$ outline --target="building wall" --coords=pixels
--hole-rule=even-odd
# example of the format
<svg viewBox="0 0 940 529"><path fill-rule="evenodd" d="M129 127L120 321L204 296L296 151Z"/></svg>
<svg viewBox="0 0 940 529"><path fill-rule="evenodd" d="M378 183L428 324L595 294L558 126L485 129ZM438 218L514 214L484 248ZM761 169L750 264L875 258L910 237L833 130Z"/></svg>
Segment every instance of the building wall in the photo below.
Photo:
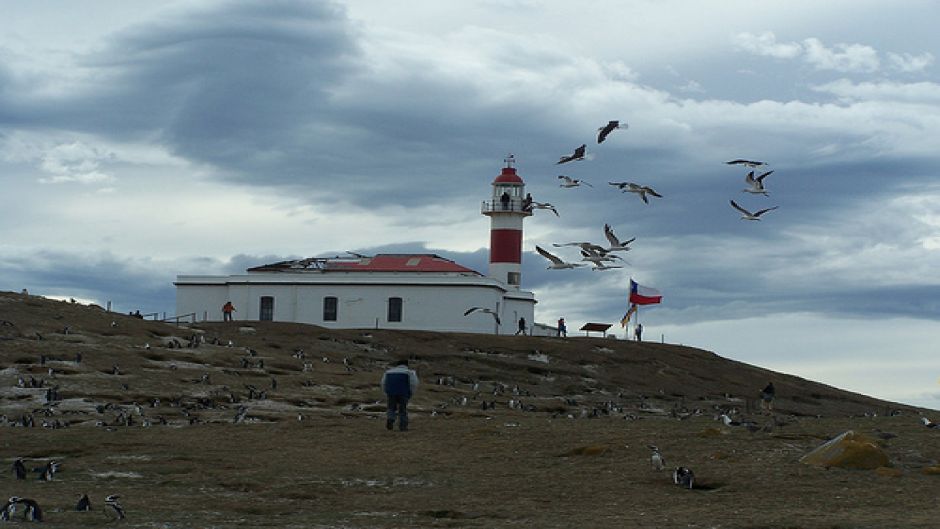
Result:
<svg viewBox="0 0 940 529"><path fill-rule="evenodd" d="M530 294L514 290L507 297L507 290L490 279L456 277L448 278L438 283L407 282L401 278L383 283L373 278L363 281L353 277L339 281L333 276L330 281L315 282L309 277L299 277L297 282L292 282L286 273L271 276L277 280L265 281L264 275L208 277L198 276L180 277L177 282L177 314L196 313L197 319L222 320L221 306L228 300L233 301L237 310L235 320L258 320L260 316L260 301L263 296L274 297L274 320L315 324L330 328L380 328L482 333L496 333L495 321L491 314L475 312L464 317L464 312L471 307L499 308L501 323L499 334L511 334L516 331L518 318L523 316L529 325L533 323L535 299ZM402 298L402 322L388 322L388 304L391 297ZM323 320L324 297L337 297L337 321Z"/></svg>

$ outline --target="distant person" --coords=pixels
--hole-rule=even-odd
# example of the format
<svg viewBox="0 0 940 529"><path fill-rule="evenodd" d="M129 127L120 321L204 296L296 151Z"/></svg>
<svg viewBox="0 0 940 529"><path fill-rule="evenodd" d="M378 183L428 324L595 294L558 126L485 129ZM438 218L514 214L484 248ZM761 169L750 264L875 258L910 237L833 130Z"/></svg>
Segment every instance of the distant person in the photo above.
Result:
<svg viewBox="0 0 940 529"><path fill-rule="evenodd" d="M143 319L143 316L139 310L135 310L134 314L133 315L134 317L139 319Z"/></svg>
<svg viewBox="0 0 940 529"><path fill-rule="evenodd" d="M567 333L565 320L562 316L557 323L557 327L558 337L566 337Z"/></svg>
<svg viewBox="0 0 940 529"><path fill-rule="evenodd" d="M775 387L771 381L760 393L761 403L761 409L770 412L774 411L773 410L773 405L775 397Z"/></svg>
<svg viewBox="0 0 940 529"><path fill-rule="evenodd" d="M227 321L229 322L233 321L233 312L237 312L235 308L231 301L227 301L222 307L223 317L223 321Z"/></svg>
<svg viewBox="0 0 940 529"><path fill-rule="evenodd" d="M526 325L526 321L524 317L520 317L518 321L518 329L515 335L521 334L526 335L527 333Z"/></svg>
<svg viewBox="0 0 940 529"><path fill-rule="evenodd" d="M393 430L397 415L400 431L408 431L408 422L407 405L418 385L418 379L415 371L409 368L407 360L400 360L385 372L381 380L381 388L387 397L387 416L386 429Z"/></svg>
<svg viewBox="0 0 940 529"><path fill-rule="evenodd" d="M643 328L642 324L637 323L634 330L635 341L642 341L642 336Z"/></svg>
<svg viewBox="0 0 940 529"><path fill-rule="evenodd" d="M504 191L500 198L501 204L502 202L502 208L508 211L511 199L509 193Z"/></svg>
<svg viewBox="0 0 940 529"><path fill-rule="evenodd" d="M530 192L525 195L522 205L522 209L527 212L532 210L532 205L533 199Z"/></svg>

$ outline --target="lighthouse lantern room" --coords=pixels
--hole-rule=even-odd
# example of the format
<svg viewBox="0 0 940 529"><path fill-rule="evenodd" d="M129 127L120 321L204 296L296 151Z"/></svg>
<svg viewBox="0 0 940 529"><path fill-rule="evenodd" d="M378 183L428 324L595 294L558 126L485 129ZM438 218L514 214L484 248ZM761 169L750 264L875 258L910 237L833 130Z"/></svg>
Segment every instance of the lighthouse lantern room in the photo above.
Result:
<svg viewBox="0 0 940 529"><path fill-rule="evenodd" d="M492 183L492 195L490 201L483 201L482 214L491 218L490 243L490 252L488 276L504 283L515 289L519 289L521 282L521 267L523 232L523 220L532 214L531 199L525 192L525 184L516 171L514 158L511 154L505 159L506 165Z"/></svg>

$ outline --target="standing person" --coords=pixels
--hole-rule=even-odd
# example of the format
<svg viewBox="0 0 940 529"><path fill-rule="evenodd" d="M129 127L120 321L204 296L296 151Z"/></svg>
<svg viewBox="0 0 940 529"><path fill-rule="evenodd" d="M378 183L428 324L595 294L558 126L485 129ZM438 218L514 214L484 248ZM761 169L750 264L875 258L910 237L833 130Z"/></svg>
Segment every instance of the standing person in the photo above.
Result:
<svg viewBox="0 0 940 529"><path fill-rule="evenodd" d="M527 334L526 321L523 316L518 321L518 329L515 335L521 334L525 335Z"/></svg>
<svg viewBox="0 0 940 529"><path fill-rule="evenodd" d="M533 199L530 192L525 195L522 205L522 209L527 212L532 210L532 205Z"/></svg>
<svg viewBox="0 0 940 529"><path fill-rule="evenodd" d="M408 402L418 385L418 379L415 371L409 368L407 360L400 360L383 374L381 381L381 387L387 398L387 416L386 429L393 430L397 415L400 431L408 431L408 419L407 408Z"/></svg>
<svg viewBox="0 0 940 529"><path fill-rule="evenodd" d="M642 341L642 336L643 328L642 324L638 323L637 323L635 327L634 336L635 334L635 340L639 342L640 341Z"/></svg>
<svg viewBox="0 0 940 529"><path fill-rule="evenodd" d="M771 413L773 412L773 404L775 397L775 387L771 381L761 392L760 396L761 398L761 408Z"/></svg>
<svg viewBox="0 0 940 529"><path fill-rule="evenodd" d="M510 210L509 206L510 204L511 198L508 192L503 192L503 193L500 198L502 205L503 210Z"/></svg>
<svg viewBox="0 0 940 529"><path fill-rule="evenodd" d="M567 336L565 320L563 317L558 319L557 326L558 337L565 337Z"/></svg>
<svg viewBox="0 0 940 529"><path fill-rule="evenodd" d="M223 321L233 321L233 312L237 312L235 308L231 301L227 301L222 307L223 317Z"/></svg>

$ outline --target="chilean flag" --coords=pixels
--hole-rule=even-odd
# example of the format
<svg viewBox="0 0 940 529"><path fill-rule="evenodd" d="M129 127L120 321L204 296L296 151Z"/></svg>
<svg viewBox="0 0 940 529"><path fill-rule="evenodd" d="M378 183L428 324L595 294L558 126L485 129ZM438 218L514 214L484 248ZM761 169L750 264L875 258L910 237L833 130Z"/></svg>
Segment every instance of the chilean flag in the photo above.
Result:
<svg viewBox="0 0 940 529"><path fill-rule="evenodd" d="M630 282L630 287L629 302L633 304L641 305L656 304L661 303L662 295L658 290L640 285L631 279Z"/></svg>

